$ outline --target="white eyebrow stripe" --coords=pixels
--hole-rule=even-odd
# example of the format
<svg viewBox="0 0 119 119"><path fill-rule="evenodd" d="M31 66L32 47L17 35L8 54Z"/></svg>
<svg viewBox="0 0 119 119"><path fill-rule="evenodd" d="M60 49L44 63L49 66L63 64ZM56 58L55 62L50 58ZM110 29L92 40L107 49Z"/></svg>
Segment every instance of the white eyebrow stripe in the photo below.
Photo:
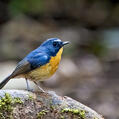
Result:
<svg viewBox="0 0 119 119"><path fill-rule="evenodd" d="M54 40L57 41L62 41L60 39L56 39L58 40Z"/></svg>

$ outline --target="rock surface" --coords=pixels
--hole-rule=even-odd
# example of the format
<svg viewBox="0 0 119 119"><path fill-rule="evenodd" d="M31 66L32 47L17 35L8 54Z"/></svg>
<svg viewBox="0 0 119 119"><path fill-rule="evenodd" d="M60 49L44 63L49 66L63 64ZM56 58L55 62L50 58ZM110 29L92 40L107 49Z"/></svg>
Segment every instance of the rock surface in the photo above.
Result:
<svg viewBox="0 0 119 119"><path fill-rule="evenodd" d="M55 92L50 91L48 92L42 93L38 92L34 93L22 90L1 90L0 93L1 98L0 103L0 113L1 119L24 119L22 118L27 119L103 119L103 117L88 107L70 98L65 96L63 97L56 95Z"/></svg>

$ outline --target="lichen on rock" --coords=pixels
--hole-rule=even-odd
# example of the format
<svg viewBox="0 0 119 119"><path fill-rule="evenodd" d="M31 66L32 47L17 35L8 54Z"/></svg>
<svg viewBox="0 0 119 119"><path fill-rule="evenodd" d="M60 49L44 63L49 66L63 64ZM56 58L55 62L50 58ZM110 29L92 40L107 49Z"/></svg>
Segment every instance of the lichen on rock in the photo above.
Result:
<svg viewBox="0 0 119 119"><path fill-rule="evenodd" d="M55 92L44 92L46 93L37 92L31 93L31 92L16 90L0 90L0 97L1 95L0 102L0 119L103 119L103 117L88 107L70 98L65 96L65 97L58 96Z"/></svg>
<svg viewBox="0 0 119 119"><path fill-rule="evenodd" d="M23 103L21 99L18 97L16 97L12 98L12 97L9 93L5 93L4 97L1 97L0 102L0 119L7 119L5 118L12 119L13 118L12 114L14 113L12 113L15 105L18 104L22 104Z"/></svg>

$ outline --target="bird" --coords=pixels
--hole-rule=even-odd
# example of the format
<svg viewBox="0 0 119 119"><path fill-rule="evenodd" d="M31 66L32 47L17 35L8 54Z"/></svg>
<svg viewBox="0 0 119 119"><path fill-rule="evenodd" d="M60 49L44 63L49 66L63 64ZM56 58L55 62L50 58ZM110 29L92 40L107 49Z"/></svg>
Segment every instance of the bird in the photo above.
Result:
<svg viewBox="0 0 119 119"><path fill-rule="evenodd" d="M63 47L68 44L69 44L69 41L62 41L58 38L50 38L48 39L42 43L39 47L32 51L24 58L18 63L16 67L11 74L0 83L0 89L1 89L7 84L10 79L15 78L21 78L21 77L26 79L27 89L29 92L30 90L30 86L29 88L28 80L30 80L34 82L38 87L41 91L41 92L45 92L44 91L38 84L38 81L44 81L51 77L56 71L58 68L61 58L63 50Z"/></svg>

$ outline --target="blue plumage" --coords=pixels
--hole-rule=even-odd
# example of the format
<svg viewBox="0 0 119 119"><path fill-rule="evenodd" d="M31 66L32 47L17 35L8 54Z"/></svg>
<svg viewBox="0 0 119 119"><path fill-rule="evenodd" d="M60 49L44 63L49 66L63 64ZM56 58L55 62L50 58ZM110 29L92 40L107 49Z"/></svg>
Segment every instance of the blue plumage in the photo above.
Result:
<svg viewBox="0 0 119 119"><path fill-rule="evenodd" d="M56 38L51 38L49 39L40 45L40 47L39 47L27 55L25 58L31 65L31 68L34 69L39 67L48 63L52 56L56 56L57 53L62 46L63 43L60 39Z"/></svg>
<svg viewBox="0 0 119 119"><path fill-rule="evenodd" d="M45 75L49 75L49 72L50 70L52 75L52 71L54 73L58 66L56 65L58 65L61 58L62 51L59 55L58 58L58 59L57 58L53 60L52 65L53 63L52 67L50 65L50 69L51 68L53 68L49 70L47 66L46 69L40 70L37 69L41 69L41 66L46 66L51 60L52 62L52 57L57 57L57 55L61 48L65 45L69 43L70 42L62 42L60 39L56 38L51 38L47 40L41 44L38 48L34 50L26 56L23 60L19 62L17 66L10 76L9 76L0 83L0 89L4 87L7 82L12 78L19 76L22 76L26 78L26 80L30 77L32 79L30 80L38 79L39 75L39 73L41 73L40 78L50 77ZM30 74L30 76L27 75L30 73L32 74ZM32 72L34 71L36 72L32 73L31 72ZM36 83L35 80L34 83ZM56 61L57 59L58 61ZM36 71L37 70L39 71ZM39 72L40 71L42 72ZM28 87L28 84L27 85Z"/></svg>
<svg viewBox="0 0 119 119"><path fill-rule="evenodd" d="M42 53L37 53L37 54L30 57L28 55L27 60L31 65L31 69L35 69L35 68L39 67L48 63L50 59L50 56L46 54Z"/></svg>

